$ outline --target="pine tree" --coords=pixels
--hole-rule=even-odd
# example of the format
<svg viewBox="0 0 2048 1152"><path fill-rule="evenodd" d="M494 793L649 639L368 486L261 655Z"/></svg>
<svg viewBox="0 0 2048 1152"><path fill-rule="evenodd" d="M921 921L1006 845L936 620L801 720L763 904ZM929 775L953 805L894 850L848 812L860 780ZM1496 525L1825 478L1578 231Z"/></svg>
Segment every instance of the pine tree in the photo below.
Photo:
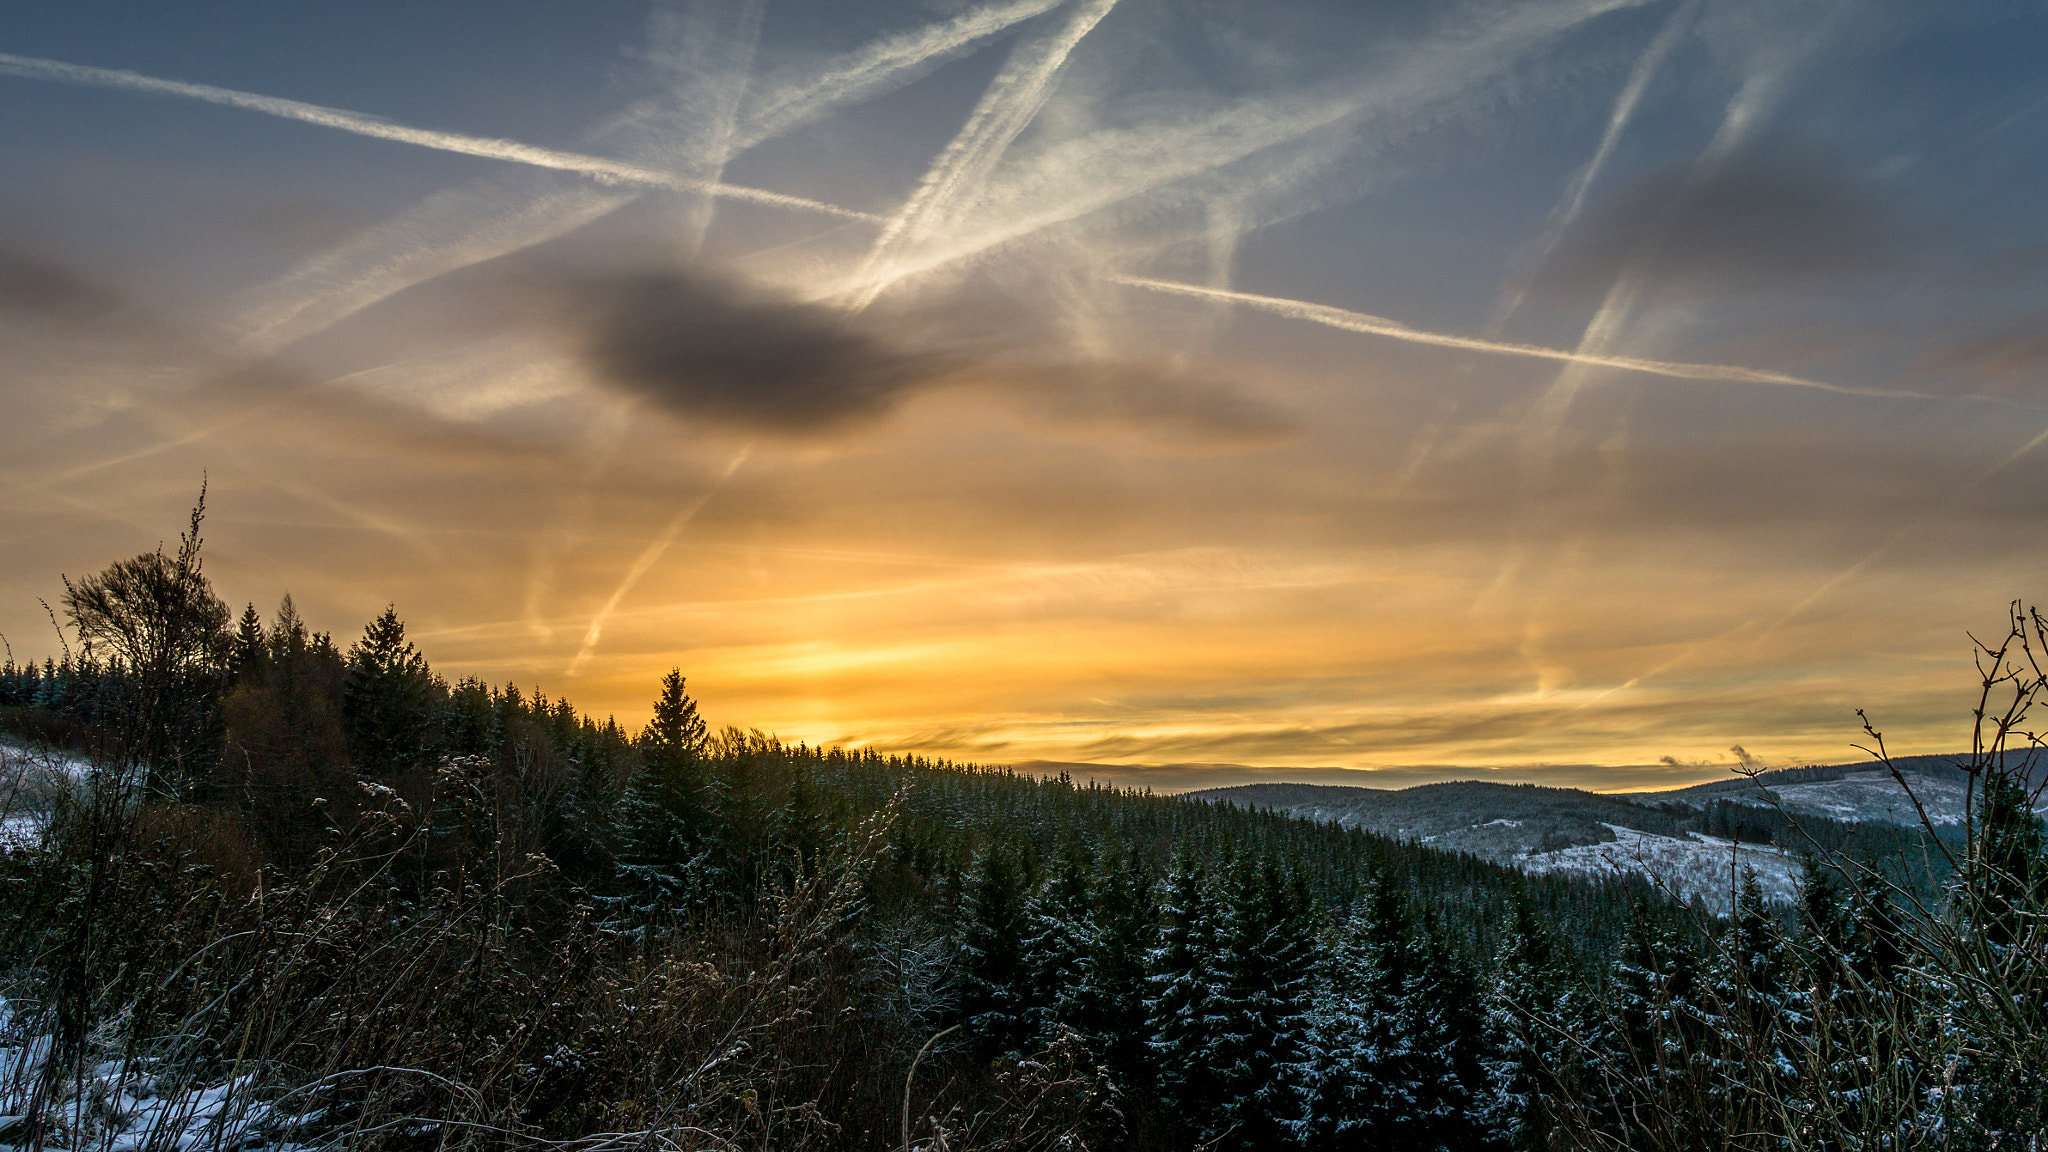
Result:
<svg viewBox="0 0 2048 1152"><path fill-rule="evenodd" d="M1423 1063L1428 1059L1409 1032L1417 1017L1408 1004L1423 969L1411 916L1392 875L1383 868L1376 870L1359 905L1335 932L1324 959L1325 980L1312 1017L1310 1100L1303 1129L1310 1147L1318 1149L1403 1149L1421 1133L1425 1103Z"/></svg>
<svg viewBox="0 0 2048 1152"><path fill-rule="evenodd" d="M226 723L223 790L244 811L269 863L291 873L312 857L321 830L343 816L355 792L346 756L341 714L344 663L322 637L309 634L288 593L281 601L265 639L265 653L227 695L221 707Z"/></svg>
<svg viewBox="0 0 2048 1152"><path fill-rule="evenodd" d="M1086 861L1082 859L1078 845L1070 838L1064 845L1046 882L1026 903L1024 954L1032 985L1028 1026L1036 1044L1044 1047L1066 1030L1081 1032L1092 977L1090 961L1095 951L1094 927Z"/></svg>
<svg viewBox="0 0 2048 1152"><path fill-rule="evenodd" d="M1152 1063L1146 1042L1149 1037L1146 975L1147 957L1154 942L1156 925L1152 875L1142 856L1134 850L1103 870L1095 892L1086 981L1080 990L1082 1028L1115 1081L1129 1089L1149 1088L1154 1081Z"/></svg>
<svg viewBox="0 0 2048 1152"><path fill-rule="evenodd" d="M1022 879L1011 853L998 846L985 852L967 887L962 930L958 1014L976 1053L985 1060L999 1055L1021 1053L1031 1036L1035 1000L1032 976L1025 959L1026 920Z"/></svg>
<svg viewBox="0 0 2048 1152"><path fill-rule="evenodd" d="M1566 983L1557 944L1549 929L1541 923L1525 891L1515 892L1505 940L1496 958L1493 981L1486 997L1487 1097L1477 1116L1488 1132L1488 1144L1521 1152L1535 1152L1546 1147L1552 1124L1551 1113L1559 1088L1555 1077L1557 1038L1566 1023L1563 1000Z"/></svg>
<svg viewBox="0 0 2048 1152"><path fill-rule="evenodd" d="M1971 910L1981 932L1997 949L2008 949L2023 932L2026 915L2048 902L2048 840L2042 821L2033 813L2032 797L2008 771L1993 769L1980 773L1983 787L1973 856L1968 862L1971 874L1968 890L1976 903Z"/></svg>
<svg viewBox="0 0 2048 1152"><path fill-rule="evenodd" d="M237 681L259 675L267 654L266 638L259 614L251 601L240 618L233 647L232 678Z"/></svg>
<svg viewBox="0 0 2048 1152"><path fill-rule="evenodd" d="M1707 1089L1697 1079L1710 1053L1705 1037L1718 1025L1703 1005L1703 983L1699 958L1680 928L1659 928L1640 899L1631 908L1627 922L1628 938L1615 968L1612 1033L1603 1047L1608 1053L1586 1071L1610 1102L1613 1121L1626 1133L1642 1116L1653 1116L1667 1138L1708 1146L1718 1139L1708 1114Z"/></svg>
<svg viewBox="0 0 2048 1152"><path fill-rule="evenodd" d="M717 791L705 766L709 735L678 669L665 676L654 706L654 718L637 741L644 763L626 789L620 806L625 845L621 873L637 898L631 905L639 915L686 913L730 893L729 868L720 844L723 822L718 818Z"/></svg>
<svg viewBox="0 0 2048 1152"><path fill-rule="evenodd" d="M1404 1147L1431 1152L1457 1152L1478 1146L1482 1130L1476 1114L1485 1106L1485 1045L1477 979L1460 957L1447 945L1438 926L1425 919L1417 936L1419 962L1403 990L1397 1026L1417 1055L1412 1071L1416 1094L1411 1128L1402 1141Z"/></svg>
<svg viewBox="0 0 2048 1152"><path fill-rule="evenodd" d="M707 726L698 713L696 702L686 693L686 680L677 668L672 668L662 681L659 695L654 704L653 717L641 738L642 747L694 759L701 759L709 747L710 737Z"/></svg>
<svg viewBox="0 0 2048 1152"><path fill-rule="evenodd" d="M434 740L436 715L435 684L425 659L405 637L404 626L391 605L366 627L364 635L348 652L342 699L344 726L360 772L377 779L422 765Z"/></svg>
<svg viewBox="0 0 2048 1152"><path fill-rule="evenodd" d="M1219 984L1214 1010L1222 1025L1216 1049L1222 1127L1221 1147L1268 1148L1294 1141L1303 1119L1304 1087L1310 1050L1308 1039L1311 987L1315 959L1312 913L1301 890L1282 876L1275 861L1239 857L1229 874L1218 949Z"/></svg>
<svg viewBox="0 0 2048 1152"><path fill-rule="evenodd" d="M1183 840L1161 894L1159 940L1150 957L1148 1012L1151 1022L1149 1047L1156 1062L1159 1096L1172 1123L1198 1142L1213 1140L1224 1131L1219 1070L1223 1023L1219 1016L1219 991L1224 977L1219 959L1219 910L1207 887L1207 875L1192 845Z"/></svg>
<svg viewBox="0 0 2048 1152"><path fill-rule="evenodd" d="M1727 1066L1726 1078L1744 1082L1749 1090L1777 1097L1789 1090L1797 1074L1787 1043L1796 1037L1798 1009L1792 984L1792 958L1789 943L1752 870L1744 870L1732 919L1724 936L1715 976L1715 999L1720 1010L1723 1041L1732 1041L1744 1064ZM1776 1083L1755 1083L1764 1076L1775 1077ZM1735 1059L1724 1047L1723 1060Z"/></svg>

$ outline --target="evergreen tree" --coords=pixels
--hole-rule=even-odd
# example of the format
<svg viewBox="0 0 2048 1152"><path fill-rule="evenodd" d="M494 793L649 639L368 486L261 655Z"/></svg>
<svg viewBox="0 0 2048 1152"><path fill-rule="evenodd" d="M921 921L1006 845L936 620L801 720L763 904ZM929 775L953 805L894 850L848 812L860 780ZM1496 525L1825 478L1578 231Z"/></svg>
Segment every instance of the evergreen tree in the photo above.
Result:
<svg viewBox="0 0 2048 1152"><path fill-rule="evenodd" d="M2033 797L2009 771L1993 768L1980 772L1983 788L1974 853L1968 864L1973 875L1967 889L1976 904L1971 910L1980 930L1995 947L2007 950L2024 931L2024 920L2048 901L2048 842L2042 821L2033 813Z"/></svg>
<svg viewBox="0 0 2048 1152"><path fill-rule="evenodd" d="M1220 1065L1224 1023L1220 1017L1220 990L1224 979L1219 952L1219 909L1208 890L1205 870L1191 843L1182 842L1161 894L1158 943L1150 957L1148 1013L1151 1022L1149 1046L1156 1062L1159 1096L1171 1123L1199 1142L1211 1141L1225 1132L1226 1116L1222 1109Z"/></svg>
<svg viewBox="0 0 2048 1152"><path fill-rule="evenodd" d="M1239 857L1229 874L1218 949L1219 984L1214 1010L1221 1023L1216 1048L1222 1147L1267 1148L1292 1141L1303 1119L1304 1086L1309 1060L1308 1032L1315 957L1313 919L1303 892L1282 876L1275 860Z"/></svg>
<svg viewBox="0 0 2048 1152"><path fill-rule="evenodd" d="M341 690L346 667L323 635L309 634L288 593L281 601L265 640L265 653L227 695L221 707L227 724L223 784L226 795L243 809L268 861L288 873L312 858L321 829L344 817L355 793L347 761L341 717Z"/></svg>
<svg viewBox="0 0 2048 1152"><path fill-rule="evenodd" d="M1878 885L1865 885L1859 890L1851 906L1848 942L1845 952L1846 968L1859 987L1874 990L1889 989L1895 982L1907 958L1902 929L1888 889Z"/></svg>
<svg viewBox="0 0 2048 1152"><path fill-rule="evenodd" d="M1065 1030L1082 1031L1093 973L1089 969L1095 951L1094 928L1087 866L1075 841L1066 841L1046 881L1026 904L1024 954L1032 985L1028 1026L1037 1046L1048 1044Z"/></svg>
<svg viewBox="0 0 2048 1152"><path fill-rule="evenodd" d="M620 806L625 846L622 874L639 900L631 906L641 914L668 914L695 909L727 893L729 876L720 846L722 823L718 817L716 789L706 768L709 735L678 669L665 676L654 706L654 718L638 740L643 766L628 786ZM509 689L504 698L516 698L516 689Z"/></svg>
<svg viewBox="0 0 2048 1152"><path fill-rule="evenodd" d="M366 627L364 636L348 651L342 701L345 729L360 773L380 779L422 764L433 741L436 716L436 686L425 659L405 637L404 626L391 605Z"/></svg>
<svg viewBox="0 0 2048 1152"><path fill-rule="evenodd" d="M1147 957L1155 939L1156 919L1152 875L1141 854L1132 850L1102 870L1095 894L1085 981L1078 994L1081 1001L1081 1027L1116 1082L1128 1089L1148 1089L1154 1080L1148 1046Z"/></svg>
<svg viewBox="0 0 2048 1152"><path fill-rule="evenodd" d="M1487 995L1485 1015L1487 1098L1478 1113L1491 1145L1521 1152L1545 1149L1552 1126L1552 1109L1558 1089L1555 1070L1560 1062L1557 1039L1566 1024L1564 997L1567 982L1554 936L1538 918L1525 892L1517 891L1505 940L1496 958L1492 983Z"/></svg>
<svg viewBox="0 0 2048 1152"><path fill-rule="evenodd" d="M981 1059L1023 1051L1031 1036L1035 1003L1032 974L1027 965L1024 945L1027 929L1022 878L1010 852L993 845L983 856L967 887L960 948L959 1018L971 1038L972 1047Z"/></svg>
<svg viewBox="0 0 2048 1152"><path fill-rule="evenodd" d="M1312 1021L1310 1102L1304 1131L1310 1146L1317 1149L1404 1149L1423 1132L1426 1107L1423 1064L1432 1056L1420 1050L1410 1030L1419 1018L1408 1002L1420 981L1423 966L1410 913L1391 872L1377 868L1360 904L1335 933L1324 962L1326 974Z"/></svg>
<svg viewBox="0 0 2048 1152"><path fill-rule="evenodd" d="M699 715L696 703L686 692L686 680L676 667L664 676L653 710L653 717L641 739L642 747L693 760L702 759L710 744L709 728Z"/></svg>
<svg viewBox="0 0 2048 1152"><path fill-rule="evenodd" d="M1625 1131L1648 1111L1673 1138L1709 1146L1718 1138L1710 1126L1705 1092L1696 1077L1709 1054L1705 1039L1716 1024L1702 1003L1704 990L1699 957L1681 928L1659 928L1646 905L1638 899L1628 916L1628 940L1615 967L1612 1010L1615 1025L1590 1069L1609 1098L1615 1122Z"/></svg>
<svg viewBox="0 0 2048 1152"><path fill-rule="evenodd" d="M233 647L232 676L237 682L259 674L267 653L266 639L260 616L252 602L247 604L239 620Z"/></svg>
<svg viewBox="0 0 2048 1152"><path fill-rule="evenodd" d="M1796 1072L1788 1051L1788 1042L1795 1034L1799 1006L1790 981L1793 966L1789 943L1773 909L1766 902L1754 871L1745 870L1716 966L1715 997L1725 1023L1724 1038L1735 1042L1747 1062L1748 1073L1730 1077L1747 1081L1757 1075L1771 1075L1786 1083L1793 1079ZM1781 1094L1785 1085L1750 1084L1750 1089L1774 1095Z"/></svg>
<svg viewBox="0 0 2048 1152"><path fill-rule="evenodd" d="M1479 1146L1482 1129L1478 1118L1486 1102L1486 1053L1477 977L1445 941L1441 929L1426 920L1417 935L1419 962L1403 990L1397 1026L1416 1056L1413 1066L1414 1101L1410 1127L1400 1144L1424 1152L1458 1152Z"/></svg>

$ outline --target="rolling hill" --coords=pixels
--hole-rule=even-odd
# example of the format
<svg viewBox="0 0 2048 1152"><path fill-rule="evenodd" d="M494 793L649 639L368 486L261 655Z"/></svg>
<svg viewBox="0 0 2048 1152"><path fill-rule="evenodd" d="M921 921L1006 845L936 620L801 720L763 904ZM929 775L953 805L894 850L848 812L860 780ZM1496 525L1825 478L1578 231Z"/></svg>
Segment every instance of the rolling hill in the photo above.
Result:
<svg viewBox="0 0 2048 1152"><path fill-rule="evenodd" d="M1969 801L1968 776L1946 755L1895 759L1898 778L1878 762L1785 769L1667 792L1603 794L1573 789L1473 781L1432 784L1396 790L1302 784L1254 784L1189 793L1216 802L1293 814L1470 854L1539 875L1640 875L1715 911L1726 911L1743 871L1755 873L1767 896L1783 902L1794 898L1803 855L1817 848L1898 868L1923 884L1938 877L1937 854L1922 827L1914 798L1944 839L1960 834Z"/></svg>

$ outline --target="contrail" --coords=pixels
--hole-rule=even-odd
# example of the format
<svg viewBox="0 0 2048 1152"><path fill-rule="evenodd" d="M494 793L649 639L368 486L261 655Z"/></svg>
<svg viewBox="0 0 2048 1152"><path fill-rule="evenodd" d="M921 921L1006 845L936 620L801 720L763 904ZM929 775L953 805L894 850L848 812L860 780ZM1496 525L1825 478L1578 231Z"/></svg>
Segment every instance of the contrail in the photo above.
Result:
<svg viewBox="0 0 2048 1152"><path fill-rule="evenodd" d="M1910 525L1900 529L1860 559L1829 578L1770 625L1758 642L1814 605L1837 587L1859 574L1915 531L1919 525ZM2048 441L2047 428L2017 449L1956 490L1937 510L1937 514L1944 514L1996 475Z"/></svg>
<svg viewBox="0 0 2048 1152"><path fill-rule="evenodd" d="M256 303L231 325L251 349L264 353L323 329L403 289L475 263L562 235L630 201L632 193L546 194L506 207L507 196L489 189L493 203L480 209L474 191L438 192L405 213L311 259L278 280L251 294ZM1058 5L1065 0L1024 0L977 9L941 23L881 39L844 55L811 85L789 86L733 132L728 153L734 155L844 104L874 95L914 78L918 70ZM873 219L858 213L841 228Z"/></svg>
<svg viewBox="0 0 2048 1152"><path fill-rule="evenodd" d="M1596 151L1571 182L1538 237L1528 264L1529 276L1524 276L1502 301L1487 330L1495 331L1518 310L1528 293L1530 276L1548 260L1583 208L1586 197L1633 118L1635 110L1654 75L1688 26L1699 0L1687 0L1672 15L1635 64L1614 105Z"/></svg>
<svg viewBox="0 0 2048 1152"><path fill-rule="evenodd" d="M437 192L406 211L308 259L283 276L248 294L255 303L229 324L245 351L265 355L339 322L407 288L568 233L628 203L633 195L579 186L570 191L532 196L493 196L494 203L481 203L480 189L473 185Z"/></svg>
<svg viewBox="0 0 2048 1152"><path fill-rule="evenodd" d="M1972 488L1980 485L2048 441L2048 427L2006 457L1989 468L1971 483Z"/></svg>
<svg viewBox="0 0 2048 1152"><path fill-rule="evenodd" d="M698 0L687 15L670 14L658 7L650 20L648 60L670 71L670 91L613 128L638 128L639 147L626 149L643 160L654 159L666 168L712 185L721 180L735 152L734 139L740 111L752 84L766 0L744 0L729 19L722 11L731 5ZM717 198L699 195L676 211L681 254L690 261L699 255L718 206Z"/></svg>
<svg viewBox="0 0 2048 1152"><path fill-rule="evenodd" d="M977 194L973 214L987 226L940 244L898 251L877 277L878 260L870 259L842 290L824 296L845 301L983 254L998 247L1179 182L1220 170L1274 147L1369 113L1406 113L1457 94L1534 45L1598 15L1643 0L1583 0L1577 4L1523 4L1471 35L1453 37L1402 59L1386 74L1337 90L1237 103L1214 114L1097 131L1046 147Z"/></svg>
<svg viewBox="0 0 2048 1152"><path fill-rule="evenodd" d="M1727 365L1675 362L1577 352L1535 345L1421 331L1387 318L1306 302L1153 279L1118 275L1107 278L1113 282L1164 293L1199 298L1224 300L1290 318L1305 320L1348 331L1389 337L1414 343L1495 354L1522 356L1633 371L1675 378L1731 383L1747 383L1798 387L1848 395L1900 399L1953 399L1931 394L1844 386L1770 371Z"/></svg>
<svg viewBox="0 0 2048 1152"><path fill-rule="evenodd" d="M1070 18L1056 33L1018 47L988 87L958 134L946 146L900 211L885 223L855 281L866 281L848 301L854 312L866 308L890 282L875 270L897 251L930 235L971 185L980 185L1006 149L1037 115L1052 94L1053 80L1075 46L1107 16L1118 0L1083 0Z"/></svg>
<svg viewBox="0 0 2048 1152"><path fill-rule="evenodd" d="M765 205L878 222L882 217L814 200L751 187L691 179L676 174L596 156L542 148L499 138L478 137L411 127L349 111L207 85L165 80L131 72L0 53L0 75L80 84L190 99L291 119L361 135L444 151L580 174L603 183L689 191Z"/></svg>
<svg viewBox="0 0 2048 1152"><path fill-rule="evenodd" d="M565 671L566 676L575 677L594 653L605 624L621 602L661 557L695 516L723 487L751 454L752 444L740 450L710 489L679 511L664 529L645 548L614 591L591 621L581 647Z"/></svg>
<svg viewBox="0 0 2048 1152"><path fill-rule="evenodd" d="M836 106L869 98L917 77L926 66L934 66L968 47L1059 6L1064 0L1017 0L971 10L947 21L880 39L837 58L813 81L788 87L759 101L759 106L749 109L735 138L736 153L810 121Z"/></svg>
<svg viewBox="0 0 2048 1152"><path fill-rule="evenodd" d="M1599 365L1609 350L1617 345L1649 282L1677 206L1716 173L1778 103L1794 67L1822 39L1850 0L1843 0L1819 26L1779 56L1774 65L1751 73L1730 99L1715 135L1693 162L1664 220L1641 241L1614 281L1579 342L1574 363L1562 370L1530 411L1528 420L1534 434L1524 441L1525 468L1537 467L1537 450L1556 442L1569 408L1591 381L1590 367ZM1933 398L1913 393L1885 393Z"/></svg>

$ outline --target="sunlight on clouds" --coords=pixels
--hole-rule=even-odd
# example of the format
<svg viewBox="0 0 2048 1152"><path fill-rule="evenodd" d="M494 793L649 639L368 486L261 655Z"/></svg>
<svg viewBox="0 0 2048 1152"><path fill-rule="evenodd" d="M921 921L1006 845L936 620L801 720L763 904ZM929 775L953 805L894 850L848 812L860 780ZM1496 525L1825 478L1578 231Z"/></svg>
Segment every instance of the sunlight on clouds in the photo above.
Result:
<svg viewBox="0 0 2048 1152"><path fill-rule="evenodd" d="M1946 65L1991 51L1972 29L1843 6L1734 0L1246 6L1026 0L943 6L708 3L649 12L644 43L556 22L540 45L513 4L500 31L450 50L448 78L331 68L279 44L283 92L212 45L84 60L56 41L1 44L0 80L35 109L0 129L22 163L0 180L16 228L0 237L1 627L18 649L49 632L35 597L172 533L202 474L210 482L209 569L230 599L269 611L283 591L342 644L390 601L443 673L517 681L637 725L663 670L681 667L711 718L804 740L1008 762L1308 766L1607 764L1710 776L1737 742L1776 763L1844 758L1862 705L1905 751L1951 748L1969 680L1966 634L2039 590L2048 472L2039 366L2038 163L1924 125L2004 122L2012 111Z"/></svg>

